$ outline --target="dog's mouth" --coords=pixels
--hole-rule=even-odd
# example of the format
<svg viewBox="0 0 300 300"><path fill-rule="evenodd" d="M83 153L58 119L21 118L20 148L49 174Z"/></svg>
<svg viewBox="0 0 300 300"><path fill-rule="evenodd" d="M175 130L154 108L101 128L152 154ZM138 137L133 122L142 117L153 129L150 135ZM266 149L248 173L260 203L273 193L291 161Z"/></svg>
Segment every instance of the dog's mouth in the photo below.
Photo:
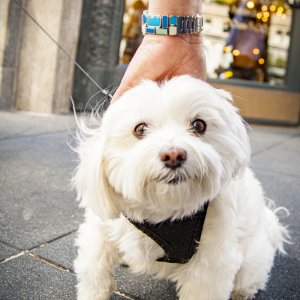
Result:
<svg viewBox="0 0 300 300"><path fill-rule="evenodd" d="M188 181L189 178L187 174L183 173L177 173L177 171L174 175L174 172L170 172L170 173L163 176L161 176L158 178L157 179L158 182L161 182L165 184L172 185L176 185L181 183L184 182Z"/></svg>
<svg viewBox="0 0 300 300"><path fill-rule="evenodd" d="M175 185L188 180L186 179L188 178L184 178L180 176L177 176L173 178L168 181L167 180L167 184Z"/></svg>

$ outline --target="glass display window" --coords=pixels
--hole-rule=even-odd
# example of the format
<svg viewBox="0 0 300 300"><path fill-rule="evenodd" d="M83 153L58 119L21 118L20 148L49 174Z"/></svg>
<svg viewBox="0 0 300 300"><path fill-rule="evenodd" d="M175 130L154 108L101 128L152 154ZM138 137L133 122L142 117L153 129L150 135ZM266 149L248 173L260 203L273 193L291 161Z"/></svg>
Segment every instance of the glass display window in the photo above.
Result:
<svg viewBox="0 0 300 300"><path fill-rule="evenodd" d="M205 18L203 36L207 65L207 70L209 79L230 80L236 79L269 84L273 86L283 86L285 82L289 48L292 19L292 10L287 2L283 0L203 0L202 9ZM143 10L147 8L148 0L127 0L124 18L123 35L120 50L120 63L125 65L129 63L142 40L141 27L141 17Z"/></svg>

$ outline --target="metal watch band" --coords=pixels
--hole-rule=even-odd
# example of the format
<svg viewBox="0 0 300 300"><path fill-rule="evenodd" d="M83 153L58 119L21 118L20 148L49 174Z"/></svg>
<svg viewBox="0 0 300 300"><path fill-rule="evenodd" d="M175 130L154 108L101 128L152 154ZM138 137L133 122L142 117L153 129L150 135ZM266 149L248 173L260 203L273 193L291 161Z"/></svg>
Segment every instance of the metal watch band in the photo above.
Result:
<svg viewBox="0 0 300 300"><path fill-rule="evenodd" d="M158 15L150 16L148 10L144 10L142 17L142 32L145 36L145 34L172 35L185 34L199 34L203 29L203 13L198 13L193 16Z"/></svg>

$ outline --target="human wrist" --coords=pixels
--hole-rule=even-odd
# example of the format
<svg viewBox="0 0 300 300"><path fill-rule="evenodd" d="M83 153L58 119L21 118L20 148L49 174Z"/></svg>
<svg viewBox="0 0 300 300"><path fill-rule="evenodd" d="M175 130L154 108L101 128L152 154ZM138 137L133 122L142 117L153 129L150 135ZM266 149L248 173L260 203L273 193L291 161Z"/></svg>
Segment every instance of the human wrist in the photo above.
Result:
<svg viewBox="0 0 300 300"><path fill-rule="evenodd" d="M156 0L151 0L149 3L149 10L144 11L142 19L143 20L142 31L144 35L150 34L153 35L168 35L173 36L191 34L200 34L203 29L203 16L201 12L201 0L178 0L168 1L164 0L160 1Z"/></svg>
<svg viewBox="0 0 300 300"><path fill-rule="evenodd" d="M196 0L174 0L170 1L162 0L150 0L149 2L149 6L148 10L150 15L175 15L179 16L190 15L188 16L194 15L197 13L201 12L202 6L201 8L202 1Z"/></svg>
<svg viewBox="0 0 300 300"><path fill-rule="evenodd" d="M165 35L145 35L144 38L143 43L148 44L155 45L159 45L164 48L169 49L175 46L175 44L177 48L179 47L188 48L190 52L191 51L202 51L203 49L203 42L202 33L198 34L185 34L173 36Z"/></svg>

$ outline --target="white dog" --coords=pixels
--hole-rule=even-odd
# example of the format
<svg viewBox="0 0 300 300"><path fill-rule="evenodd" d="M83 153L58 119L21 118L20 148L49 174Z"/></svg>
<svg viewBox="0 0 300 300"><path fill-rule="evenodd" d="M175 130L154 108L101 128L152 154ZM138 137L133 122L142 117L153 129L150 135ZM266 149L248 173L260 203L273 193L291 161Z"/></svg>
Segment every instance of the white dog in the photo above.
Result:
<svg viewBox="0 0 300 300"><path fill-rule="evenodd" d="M229 93L214 88L206 83L188 76L180 76L160 84L148 80L127 92L105 112L102 118L95 121L93 128L81 126L83 134L79 142L78 150L80 161L74 177L74 182L81 204L86 209L85 222L80 226L77 242L79 249L75 265L78 281L78 299L101 300L108 299L114 288L114 269L121 262L125 262L132 272L147 273L176 282L179 300L218 300L232 298L252 299L257 291L266 285L276 251L284 252L283 245L288 237L288 232L279 222L275 214L266 203L261 185L248 167L250 152L247 133L242 120L234 107ZM181 225L180 220L192 220L192 235L197 243L192 240L189 233L183 232L171 246L169 239L158 244L159 236L144 233L143 225L148 224L151 230L155 227L164 228L176 223L180 231L186 224ZM174 236L166 232L165 237ZM186 234L188 241L182 240ZM176 244L183 249L176 249Z"/></svg>

